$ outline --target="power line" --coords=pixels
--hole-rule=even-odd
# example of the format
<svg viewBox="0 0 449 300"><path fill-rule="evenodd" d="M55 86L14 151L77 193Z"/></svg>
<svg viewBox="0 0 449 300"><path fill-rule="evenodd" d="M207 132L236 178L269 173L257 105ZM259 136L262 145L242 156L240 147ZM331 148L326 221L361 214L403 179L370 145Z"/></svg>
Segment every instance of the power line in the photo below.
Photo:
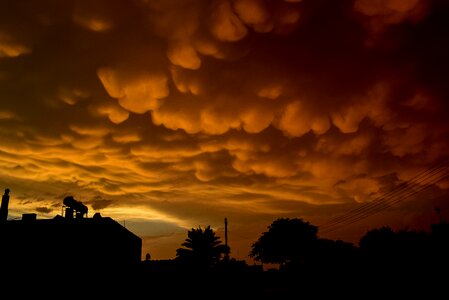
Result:
<svg viewBox="0 0 449 300"><path fill-rule="evenodd" d="M439 178L435 181L428 185L423 186L419 189L411 192L407 195L405 195L401 198L397 198L393 201L389 203L382 203L382 205L362 215L357 216L353 218L326 228L320 233L328 233L339 229L342 227L347 226L361 220L380 212L387 209L396 204L402 201L406 198L409 198L424 191L428 189L433 185L447 178L449 178L449 174L445 174Z"/></svg>
<svg viewBox="0 0 449 300"><path fill-rule="evenodd" d="M331 221L322 226L322 228L327 227L331 227L337 224L342 223L359 215L362 215L370 212L370 211L386 204L388 205L391 201L395 202L394 198L395 199L399 197L403 198L410 195L406 195L411 191L414 192L414 188L424 185L435 184L435 179L431 179L436 176L444 170L440 169L435 173L431 174L422 180L413 184L409 184L406 188L402 188L398 193L393 194L388 197L382 197L369 203L371 205L366 205L361 209L357 212L347 213L341 217L337 220Z"/></svg>
<svg viewBox="0 0 449 300"><path fill-rule="evenodd" d="M422 191L447 177L448 173L443 173L442 175L438 175L442 170L441 171L426 178L427 181L430 178L437 176L437 177L428 182L420 182L420 185L412 185L398 195L391 199L384 199L381 201L375 201L375 205L373 205L367 209L351 214L346 214L345 217L336 222L330 222L325 225L321 227L324 231L330 228L335 227L348 222L353 223L352 221L355 219L359 220L371 215L371 214L387 208L401 201L405 198L409 197L417 193ZM415 189L418 188L418 191Z"/></svg>
<svg viewBox="0 0 449 300"><path fill-rule="evenodd" d="M374 214L384 210L402 201L406 198L410 197L427 189L433 185L449 176L448 169L448 160L436 164L412 178L409 182L405 182L396 187L385 194L369 203L365 204L331 220L319 227L321 233L325 233L333 231L366 218Z"/></svg>
<svg viewBox="0 0 449 300"><path fill-rule="evenodd" d="M341 222L332 225L327 227L319 231L322 233L326 233L334 231L340 228L351 224L361 220L387 209L401 201L402 201L407 197L411 197L417 194L422 192L431 187L431 185L427 185L420 188L419 190L410 192L406 195L391 202L387 203L382 203L382 205L378 206L371 210L362 214L356 215ZM432 185L448 177L447 175L441 177L437 180L432 183Z"/></svg>
<svg viewBox="0 0 449 300"><path fill-rule="evenodd" d="M410 188L411 184L421 183L423 181L431 175L440 170L447 165L448 161L445 161L434 165L422 172L412 178L407 182L402 183L385 194L374 200L368 203L365 203L358 207L340 216L334 218L321 226L327 226L333 223L337 223L343 219L347 218L347 216L353 214L369 209L373 206L377 206L379 202L389 198L402 191Z"/></svg>
<svg viewBox="0 0 449 300"><path fill-rule="evenodd" d="M447 162L442 162L431 167L420 173L414 177L409 180L409 182L404 182L402 183L385 194L376 199L371 202L362 204L362 205L342 215L332 219L328 222L322 225L326 226L332 223L337 222L351 214L368 209L384 199L390 197L399 192L410 187L410 182L414 182L419 183L423 177L425 178L430 175L439 170L446 165Z"/></svg>

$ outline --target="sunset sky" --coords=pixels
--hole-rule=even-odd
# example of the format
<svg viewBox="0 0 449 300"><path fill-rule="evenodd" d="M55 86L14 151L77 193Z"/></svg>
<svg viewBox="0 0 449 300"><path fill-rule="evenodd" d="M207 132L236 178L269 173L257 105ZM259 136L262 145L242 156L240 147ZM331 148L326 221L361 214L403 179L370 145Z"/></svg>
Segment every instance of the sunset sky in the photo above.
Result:
<svg viewBox="0 0 449 300"><path fill-rule="evenodd" d="M142 251L157 259L174 258L189 228L210 225L223 237L224 217L228 218L231 256L249 261L250 246L275 218L298 216L318 226L364 203L372 201L449 155L449 2L444 0L72 0L0 0L0 189L11 188L9 219L19 218L22 213L37 213L39 218L51 218L61 213L62 199L69 194L89 207L89 216L96 212L113 218L144 239ZM407 199L385 211L322 236L356 242L367 229L387 225L397 228L426 228L438 219L434 206L441 207L442 217L449 219L449 181L442 180L416 197Z"/></svg>

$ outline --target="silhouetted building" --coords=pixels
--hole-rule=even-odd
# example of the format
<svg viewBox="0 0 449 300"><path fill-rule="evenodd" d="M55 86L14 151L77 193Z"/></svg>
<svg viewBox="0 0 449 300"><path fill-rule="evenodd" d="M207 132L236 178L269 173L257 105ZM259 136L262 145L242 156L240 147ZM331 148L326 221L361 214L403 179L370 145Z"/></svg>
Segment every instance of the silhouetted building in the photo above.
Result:
<svg viewBox="0 0 449 300"><path fill-rule="evenodd" d="M76 218L57 216L53 219L36 219L36 214L24 214L23 220L9 220L0 224L0 265L2 270L20 270L24 273L37 272L41 270L52 270L60 274L72 274L80 271L87 274L101 273L105 274L111 271L118 271L131 270L140 264L142 240L124 227L109 217L101 217L98 213L92 218Z"/></svg>

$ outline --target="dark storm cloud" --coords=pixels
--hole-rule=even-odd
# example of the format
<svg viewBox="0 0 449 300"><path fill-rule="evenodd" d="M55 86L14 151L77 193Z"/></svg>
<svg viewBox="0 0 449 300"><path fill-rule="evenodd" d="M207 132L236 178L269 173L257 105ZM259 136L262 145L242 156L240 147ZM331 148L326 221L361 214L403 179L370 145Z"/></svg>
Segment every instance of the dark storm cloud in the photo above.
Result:
<svg viewBox="0 0 449 300"><path fill-rule="evenodd" d="M46 207L38 207L37 206L36 211L40 213L48 214L53 211L53 209Z"/></svg>
<svg viewBox="0 0 449 300"><path fill-rule="evenodd" d="M89 203L91 207L95 210L100 210L105 208L111 205L112 201L111 200L103 199L100 197L95 197L95 199L91 200Z"/></svg>

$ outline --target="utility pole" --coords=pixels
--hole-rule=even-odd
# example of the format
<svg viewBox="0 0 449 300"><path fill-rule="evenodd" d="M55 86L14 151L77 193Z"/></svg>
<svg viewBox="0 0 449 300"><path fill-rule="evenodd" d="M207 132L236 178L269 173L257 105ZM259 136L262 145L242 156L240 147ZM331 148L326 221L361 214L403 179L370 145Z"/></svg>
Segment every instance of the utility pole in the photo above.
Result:
<svg viewBox="0 0 449 300"><path fill-rule="evenodd" d="M228 238L228 225L227 218L225 218L225 243L226 249L225 260L228 261L229 259L229 255Z"/></svg>
<svg viewBox="0 0 449 300"><path fill-rule="evenodd" d="M440 223L443 223L443 219L441 214L441 210L440 207L435 207L435 211L438 215L439 217Z"/></svg>

